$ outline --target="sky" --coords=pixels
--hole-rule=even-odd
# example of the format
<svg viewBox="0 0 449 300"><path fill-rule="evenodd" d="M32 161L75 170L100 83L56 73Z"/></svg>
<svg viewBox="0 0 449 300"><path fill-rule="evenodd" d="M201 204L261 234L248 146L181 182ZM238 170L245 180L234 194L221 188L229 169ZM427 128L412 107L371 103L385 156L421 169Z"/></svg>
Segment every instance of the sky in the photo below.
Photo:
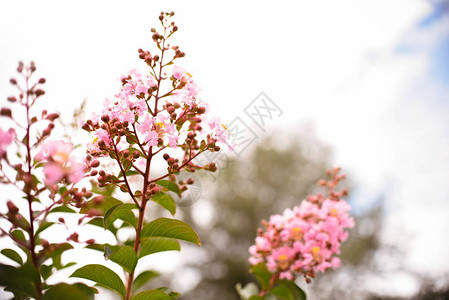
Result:
<svg viewBox="0 0 449 300"><path fill-rule="evenodd" d="M35 60L40 75L47 77L46 96L42 102L68 117L87 98L87 111L98 110L106 97L112 97L119 88L118 77L133 68L146 69L137 56L137 48L148 49L152 46L150 28L158 26L159 11L175 11L175 21L180 28L173 41L188 55L179 63L194 76L202 89L202 97L225 122L231 123L239 116L258 137L273 131L285 137L310 123L318 137L335 149L334 162L342 167L356 187L351 199L358 209L362 210L382 198L387 207L384 237L386 243L399 244L404 251L407 268L438 277L449 272L449 242L445 238L449 229L449 110L449 28L448 5L440 1L408 0L321 0L313 1L134 1L126 3L115 1L6 1L0 2L0 99L4 99L13 92L8 83L19 60ZM250 120L244 111L262 91L283 112L267 123L263 130ZM414 290L411 286L396 292L406 294Z"/></svg>

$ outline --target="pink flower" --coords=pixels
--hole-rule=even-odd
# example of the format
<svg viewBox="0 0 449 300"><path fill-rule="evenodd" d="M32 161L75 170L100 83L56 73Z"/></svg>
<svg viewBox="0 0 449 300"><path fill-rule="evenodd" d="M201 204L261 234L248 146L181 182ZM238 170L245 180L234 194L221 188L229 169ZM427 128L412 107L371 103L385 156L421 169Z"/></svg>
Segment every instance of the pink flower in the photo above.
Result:
<svg viewBox="0 0 449 300"><path fill-rule="evenodd" d="M82 163L79 162L71 155L73 150L73 145L62 141L49 141L42 145L40 151L36 154L35 159L45 162L44 167L45 182L47 186L53 185L65 178L71 183L77 183L84 177L85 167Z"/></svg>
<svg viewBox="0 0 449 300"><path fill-rule="evenodd" d="M176 80L181 80L185 73L185 70L179 66L177 65L176 64L173 68L172 73L173 78L178 79Z"/></svg>
<svg viewBox="0 0 449 300"><path fill-rule="evenodd" d="M146 135L145 142L146 142L151 146L157 146L158 142L158 137L159 137L157 132L153 131L148 131Z"/></svg>
<svg viewBox="0 0 449 300"><path fill-rule="evenodd" d="M14 129L12 128L5 132L1 129L0 130L0 156L3 157L6 153L6 148L11 144L14 139L15 135L16 134Z"/></svg>
<svg viewBox="0 0 449 300"><path fill-rule="evenodd" d="M177 144L178 138L177 136L168 136L168 142L170 147L173 148L177 148Z"/></svg>

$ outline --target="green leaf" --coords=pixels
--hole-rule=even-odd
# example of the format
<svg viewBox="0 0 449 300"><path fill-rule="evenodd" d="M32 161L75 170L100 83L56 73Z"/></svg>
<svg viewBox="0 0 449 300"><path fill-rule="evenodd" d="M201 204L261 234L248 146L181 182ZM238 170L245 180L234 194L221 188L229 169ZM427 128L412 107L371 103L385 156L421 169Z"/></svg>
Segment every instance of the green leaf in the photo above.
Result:
<svg viewBox="0 0 449 300"><path fill-rule="evenodd" d="M180 247L179 242L175 239L171 238L157 237L150 237L152 238L147 238L142 241L141 246L139 253L138 258L139 259L143 257L154 253L173 250L180 251Z"/></svg>
<svg viewBox="0 0 449 300"><path fill-rule="evenodd" d="M86 203L86 205L81 208L80 211L81 214L87 214L93 208L94 208L101 211L104 215L109 209L122 203L121 201L113 197L109 196L103 196L103 200L100 204L96 205L96 201L95 198L94 198Z"/></svg>
<svg viewBox="0 0 449 300"><path fill-rule="evenodd" d="M249 298L247 299L250 300L266 300L266 298L256 295L252 296Z"/></svg>
<svg viewBox="0 0 449 300"><path fill-rule="evenodd" d="M53 266L51 265L46 265L42 264L40 268L41 274L44 279L45 280L49 278L52 272Z"/></svg>
<svg viewBox="0 0 449 300"><path fill-rule="evenodd" d="M153 289L154 290L149 290L141 292L136 295L131 299L133 300L171 300L172 298L161 290Z"/></svg>
<svg viewBox="0 0 449 300"><path fill-rule="evenodd" d="M35 284L38 280L39 276L37 271L31 263L26 263L26 264L18 268L13 267L8 265L0 264L0 285L5 287L9 290L15 293L19 292L25 293L30 296L36 298Z"/></svg>
<svg viewBox="0 0 449 300"><path fill-rule="evenodd" d="M129 274L133 271L136 266L137 262L137 256L133 248L129 246L126 245L121 247L118 251L110 255L109 258L112 261L116 263L126 270Z"/></svg>
<svg viewBox="0 0 449 300"><path fill-rule="evenodd" d="M125 172L125 175L128 176L138 175L141 174L137 171L133 170L129 170ZM124 177L123 176L123 175L121 171L120 172L118 178Z"/></svg>
<svg viewBox="0 0 449 300"><path fill-rule="evenodd" d="M129 204L121 204L111 207L106 213L103 220L104 224L104 228L108 228L115 220L120 219L129 224L135 228L137 225L137 219L132 211L132 209L137 209L137 206L134 204L127 203Z"/></svg>
<svg viewBox="0 0 449 300"><path fill-rule="evenodd" d="M156 181L155 183L163 187L167 190L171 191L175 193L180 197L181 197L181 193L179 188L177 184L174 182L167 180L158 180L160 181Z"/></svg>
<svg viewBox="0 0 449 300"><path fill-rule="evenodd" d="M54 213L75 213L77 212L73 209L65 205L60 206L56 207L51 210L50 210L49 214Z"/></svg>
<svg viewBox="0 0 449 300"><path fill-rule="evenodd" d="M169 298L171 299L178 299L180 297L180 293L172 291L170 288L165 287L161 287L156 289L162 291L171 297Z"/></svg>
<svg viewBox="0 0 449 300"><path fill-rule="evenodd" d="M67 300L93 300L94 290L96 289L91 289L86 286L82 288L80 283L72 285L65 283L61 283L56 285L49 288L45 293L42 300L58 300L62 299Z"/></svg>
<svg viewBox="0 0 449 300"><path fill-rule="evenodd" d="M97 183L93 180L90 181L91 185L91 189L90 190L95 194L106 196L112 196L116 188L114 185L108 185L104 187L100 188Z"/></svg>
<svg viewBox="0 0 449 300"><path fill-rule="evenodd" d="M256 295L259 293L259 289L257 285L254 283L251 282L246 285L243 289L240 283L237 283L235 287L238 293L242 300L248 300L251 296Z"/></svg>
<svg viewBox="0 0 449 300"><path fill-rule="evenodd" d="M135 278L133 282L132 289L133 292L138 290L138 289L144 285L149 281L154 278L160 275L159 273L151 271L144 271Z"/></svg>
<svg viewBox="0 0 449 300"><path fill-rule="evenodd" d="M151 198L151 200L157 203L161 206L167 210L174 216L176 212L176 203L174 199L168 194L163 192L159 192Z"/></svg>
<svg viewBox="0 0 449 300"><path fill-rule="evenodd" d="M262 289L267 289L269 285L269 282L272 276L271 272L269 271L264 263L260 263L258 264L250 267L250 271L254 274L259 282Z"/></svg>
<svg viewBox="0 0 449 300"><path fill-rule="evenodd" d="M17 229L13 231L12 230L11 235L20 240L25 241L26 241L26 239L23 231L19 229Z"/></svg>
<svg viewBox="0 0 449 300"><path fill-rule="evenodd" d="M90 244L92 245L87 245L86 248L99 251L101 252L105 252L105 247L109 248L111 251L111 253L109 255L119 250L119 246L107 244Z"/></svg>
<svg viewBox="0 0 449 300"><path fill-rule="evenodd" d="M2 249L1 252L3 255L16 262L21 265L23 265L23 260L21 256L15 251L12 249Z"/></svg>
<svg viewBox="0 0 449 300"><path fill-rule="evenodd" d="M201 245L200 239L194 230L187 224L181 221L176 219L163 218L159 218L144 226L141 233L141 238L154 237L163 237L174 238L190 242L199 245Z"/></svg>
<svg viewBox="0 0 449 300"><path fill-rule="evenodd" d="M104 228L104 224L103 219L104 218L98 217L91 219L87 224ZM114 224L112 224L105 229L108 230L115 236L116 236L117 230L117 228L112 225Z"/></svg>
<svg viewBox="0 0 449 300"><path fill-rule="evenodd" d="M54 224L56 223L54 222L45 222L41 224L35 233L36 236L40 233Z"/></svg>
<svg viewBox="0 0 449 300"><path fill-rule="evenodd" d="M126 292L125 287L122 281L118 275L114 272L108 268L102 265L96 264L91 264L80 268L73 273L70 277L77 277L86 279L91 280L95 282L99 285L117 292L120 296L124 297Z"/></svg>
<svg viewBox="0 0 449 300"><path fill-rule="evenodd" d="M300 288L294 283L290 281L286 280L278 280L279 284L270 290L271 293L277 297L281 299L290 300L306 300L306 296L303 290Z"/></svg>

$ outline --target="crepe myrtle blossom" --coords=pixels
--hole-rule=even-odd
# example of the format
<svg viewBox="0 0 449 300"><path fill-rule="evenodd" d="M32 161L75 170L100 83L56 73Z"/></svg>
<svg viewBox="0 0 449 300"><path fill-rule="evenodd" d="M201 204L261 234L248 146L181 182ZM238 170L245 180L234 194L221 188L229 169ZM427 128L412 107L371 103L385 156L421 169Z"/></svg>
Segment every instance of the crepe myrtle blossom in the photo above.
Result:
<svg viewBox="0 0 449 300"><path fill-rule="evenodd" d="M346 195L346 190L336 191L335 187L344 176L338 174L339 168L327 172L333 177L331 181L320 180L319 184L327 188L328 198L322 195L310 196L292 209L286 209L282 215L272 215L268 221L262 221L264 229L259 229L255 242L249 249L250 255L249 262L252 266L261 263L265 264L270 272L282 279L293 280L300 274L304 275L307 281L318 272L323 272L330 268L337 268L340 264L340 260L337 256L340 252L340 244L347 239L348 235L347 229L354 226L353 218L349 216L350 205L340 197Z"/></svg>
<svg viewBox="0 0 449 300"><path fill-rule="evenodd" d="M208 124L200 125L210 118L207 113L208 104L198 98L199 88L195 82L192 75L185 71L182 67L174 65L170 78L174 90L159 98L158 107L154 112L154 100L158 88L156 79L151 75L143 75L136 70L132 70L126 75L121 77L122 86L112 100L106 99L101 114L94 114L83 123L83 128L93 132L92 140L87 146L89 155L106 156L107 152L101 150L103 144L107 147L113 148L113 137L117 134L112 132L117 130L122 131L132 132L140 142L149 146L177 148L184 140L181 135L188 131L194 131L205 139L207 135L220 145L226 145L229 135L225 126L220 123L218 119L213 119Z"/></svg>
<svg viewBox="0 0 449 300"><path fill-rule="evenodd" d="M0 157L4 157L5 156L7 147L11 144L14 139L16 134L14 129L12 128L11 128L7 131L2 131L4 130L0 129Z"/></svg>
<svg viewBox="0 0 449 300"><path fill-rule="evenodd" d="M71 143L67 143L63 141L58 140L56 141L48 141L41 146L39 151L35 157L36 160L44 163L44 167L43 171L45 176L45 183L48 187L54 185L64 179L71 183L77 183L84 177L85 165L79 162L75 156L71 155L73 151L73 146Z"/></svg>

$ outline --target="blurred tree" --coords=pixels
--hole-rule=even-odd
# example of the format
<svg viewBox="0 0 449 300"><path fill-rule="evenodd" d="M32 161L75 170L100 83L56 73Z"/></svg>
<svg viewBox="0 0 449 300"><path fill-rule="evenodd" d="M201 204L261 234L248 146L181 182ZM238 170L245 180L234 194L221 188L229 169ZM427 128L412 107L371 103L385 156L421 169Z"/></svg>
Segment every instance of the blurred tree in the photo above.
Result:
<svg viewBox="0 0 449 300"><path fill-rule="evenodd" d="M262 140L254 150L242 159L231 159L227 167L222 169L214 185L215 189L209 198L201 201L210 201L214 211L214 216L211 223L204 226L195 226L202 240L202 246L200 250L207 260L192 266L200 272L202 279L192 293L184 293L181 299L211 299L222 300L239 299L234 287L237 282L244 284L255 279L248 271L248 248L254 241L257 229L262 219L268 219L271 214L280 213L285 209L297 205L309 194L317 189L317 181L326 176L325 171L330 165L330 150L316 139L307 128L303 133L292 136L278 136L272 135ZM188 209L184 209L185 219L195 223L191 215L194 206Z"/></svg>

